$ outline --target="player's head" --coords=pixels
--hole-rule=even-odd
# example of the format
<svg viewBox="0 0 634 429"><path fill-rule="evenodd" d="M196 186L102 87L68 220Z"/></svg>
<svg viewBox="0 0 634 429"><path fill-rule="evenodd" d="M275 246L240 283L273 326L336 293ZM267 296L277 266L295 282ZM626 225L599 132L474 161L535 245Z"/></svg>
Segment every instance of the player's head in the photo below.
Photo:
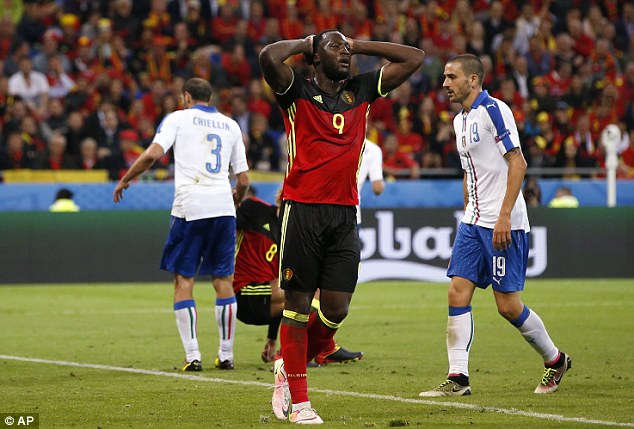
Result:
<svg viewBox="0 0 634 429"><path fill-rule="evenodd" d="M213 91L211 84L206 80L199 78L191 78L184 83L182 90L186 105L188 108L197 103L204 103L206 104L210 102Z"/></svg>
<svg viewBox="0 0 634 429"><path fill-rule="evenodd" d="M346 79L350 74L350 62L351 58L350 49L350 45L345 36L337 30L333 29L328 29L316 34L313 39L313 55L308 64L313 64L316 69L321 69L328 79L336 81Z"/></svg>
<svg viewBox="0 0 634 429"><path fill-rule="evenodd" d="M482 83L484 79L484 67L481 61L477 56L470 54L463 54L455 57L449 60L445 66L443 86L447 91L451 102L463 103L473 94L477 95L482 89Z"/></svg>

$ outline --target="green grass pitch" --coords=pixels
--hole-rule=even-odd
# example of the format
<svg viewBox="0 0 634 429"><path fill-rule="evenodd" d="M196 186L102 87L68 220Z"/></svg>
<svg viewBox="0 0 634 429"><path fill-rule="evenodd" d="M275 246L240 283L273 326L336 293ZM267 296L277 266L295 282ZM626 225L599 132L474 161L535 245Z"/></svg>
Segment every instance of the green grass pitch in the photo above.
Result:
<svg viewBox="0 0 634 429"><path fill-rule="evenodd" d="M425 428L464 427L487 428L569 428L634 427L634 279L616 280L529 280L522 299L542 317L555 343L572 356L573 366L556 394L540 396L532 393L542 374L541 359L510 324L497 315L491 291L477 291L473 304L476 329L470 367L473 396L422 400L417 394L443 381L446 372L445 330L447 313L445 284L406 282L375 282L358 285L347 319L336 338L345 348L366 352L362 362L309 369L310 399L328 428L409 426ZM39 413L40 428L249 428L284 427L291 423L277 421L270 410L272 378L270 366L259 361L267 328L237 324L234 372L213 369L218 336L213 318L214 293L209 282L200 281L195 291L199 316L198 330L205 371L189 378L178 373L183 357L172 309L172 288L171 284L9 285L0 287L0 413Z"/></svg>

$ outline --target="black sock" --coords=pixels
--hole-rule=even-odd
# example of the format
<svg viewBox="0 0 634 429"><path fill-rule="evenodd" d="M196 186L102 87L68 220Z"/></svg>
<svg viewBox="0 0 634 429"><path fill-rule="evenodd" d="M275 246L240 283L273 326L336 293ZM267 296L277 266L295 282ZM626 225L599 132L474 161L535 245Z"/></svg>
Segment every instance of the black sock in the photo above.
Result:
<svg viewBox="0 0 634 429"><path fill-rule="evenodd" d="M454 375L448 376L448 379L457 383L462 386L469 386L469 377L464 375L465 374L457 374L459 375Z"/></svg>
<svg viewBox="0 0 634 429"><path fill-rule="evenodd" d="M550 365L544 365L548 368L557 368L561 367L564 363L565 356L564 353L560 352L559 355L558 359L552 364Z"/></svg>

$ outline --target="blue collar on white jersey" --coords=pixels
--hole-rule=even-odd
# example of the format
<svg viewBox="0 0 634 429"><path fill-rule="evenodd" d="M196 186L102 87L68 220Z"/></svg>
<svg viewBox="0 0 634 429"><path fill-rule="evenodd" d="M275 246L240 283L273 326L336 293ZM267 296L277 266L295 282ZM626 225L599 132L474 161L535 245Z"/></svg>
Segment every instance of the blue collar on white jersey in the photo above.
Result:
<svg viewBox="0 0 634 429"><path fill-rule="evenodd" d="M213 106L208 106L197 104L193 106L192 105L192 109L196 109L201 110L205 112L211 113L215 113L218 112L217 108Z"/></svg>
<svg viewBox="0 0 634 429"><path fill-rule="evenodd" d="M490 98L490 96L487 90L483 90L478 96L474 102L471 107L471 109L475 109L481 105L485 100Z"/></svg>

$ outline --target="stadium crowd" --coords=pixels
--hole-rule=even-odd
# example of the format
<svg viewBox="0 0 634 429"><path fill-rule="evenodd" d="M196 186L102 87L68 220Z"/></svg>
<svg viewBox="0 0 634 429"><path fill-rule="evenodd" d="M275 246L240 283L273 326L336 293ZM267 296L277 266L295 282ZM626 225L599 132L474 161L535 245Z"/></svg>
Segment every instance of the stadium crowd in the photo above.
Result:
<svg viewBox="0 0 634 429"><path fill-rule="evenodd" d="M419 47L427 53L422 68L404 85L372 105L367 137L382 146L386 175L394 177L418 177L422 170L460 167L451 123L459 107L450 104L442 86L444 62L457 54L472 53L481 57L487 69L484 87L494 96L505 101L513 110L529 167L545 168L560 167L558 176L575 177L592 174L576 167L603 167L605 155L599 137L606 124L617 123L622 131L618 177L634 179L634 0L533 0L522 2L507 0L317 0L116 0L107 2L92 0L0 0L0 169L108 169L111 180L119 179L152 139L163 116L181 107L181 86L189 76L208 79L215 88L218 108L241 124L251 169L277 171L285 168L285 144L283 120L270 88L264 83L258 63L258 54L265 45L278 40L298 38L334 27L355 38L397 42ZM354 57L354 73L377 67L377 57ZM169 172L173 160L168 153L157 166ZM309 69L299 56L292 65L307 75Z"/></svg>

